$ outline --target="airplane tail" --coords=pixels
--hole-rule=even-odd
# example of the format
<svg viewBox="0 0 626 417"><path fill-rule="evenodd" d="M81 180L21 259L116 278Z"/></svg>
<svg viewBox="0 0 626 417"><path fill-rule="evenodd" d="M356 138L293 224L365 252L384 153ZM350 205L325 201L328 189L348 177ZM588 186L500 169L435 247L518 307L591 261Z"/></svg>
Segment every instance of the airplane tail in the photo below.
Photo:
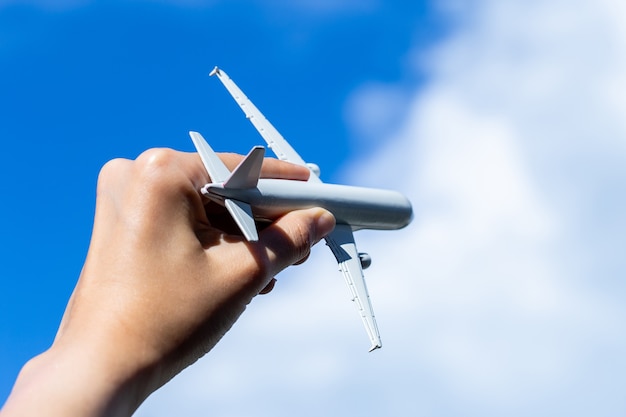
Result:
<svg viewBox="0 0 626 417"><path fill-rule="evenodd" d="M265 152L265 148L261 146L255 146L232 172L228 169L202 136L197 132L190 132L190 136L213 183L222 183L223 188L238 189L242 189L255 188L260 177L263 160ZM258 235L251 207L248 203L233 199L226 198L224 200L224 206L231 215L245 237L249 241L258 241Z"/></svg>
<svg viewBox="0 0 626 417"><path fill-rule="evenodd" d="M265 152L265 148L261 146L255 146L249 153L232 172L229 177L224 183L224 188L236 188L240 189L255 188L257 185L260 175Z"/></svg>

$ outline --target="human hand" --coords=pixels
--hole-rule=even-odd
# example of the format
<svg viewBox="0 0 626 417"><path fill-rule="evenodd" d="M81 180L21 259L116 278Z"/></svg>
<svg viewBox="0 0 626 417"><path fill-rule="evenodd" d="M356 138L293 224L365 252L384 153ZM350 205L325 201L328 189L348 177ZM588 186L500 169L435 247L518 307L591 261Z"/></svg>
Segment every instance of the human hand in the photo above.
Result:
<svg viewBox="0 0 626 417"><path fill-rule="evenodd" d="M239 235L227 233L230 219L221 208L205 204L198 190L210 180L198 155L163 149L146 151L134 161L118 159L106 164L99 175L93 235L85 264L52 347L25 366L4 411L8 412L31 394L37 393L36 400L30 399L30 406L45 405L46 415L130 415L148 395L211 349L233 324L255 295L271 290L273 277L283 269L306 258L312 246L334 228L334 217L323 209L294 211L273 222L260 233L258 242L249 242ZM265 177L304 180L308 179L308 169L267 158L261 174ZM231 170L241 159L240 155L224 154L220 156Z"/></svg>

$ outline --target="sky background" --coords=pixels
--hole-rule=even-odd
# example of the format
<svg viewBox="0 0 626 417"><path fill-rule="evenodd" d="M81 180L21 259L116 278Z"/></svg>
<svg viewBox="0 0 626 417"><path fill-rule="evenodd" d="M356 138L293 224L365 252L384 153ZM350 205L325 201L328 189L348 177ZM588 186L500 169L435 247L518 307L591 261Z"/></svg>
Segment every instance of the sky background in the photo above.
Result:
<svg viewBox="0 0 626 417"><path fill-rule="evenodd" d="M136 416L288 416L403 415L426 416L623 416L626 412L626 255L626 31L624 2L607 0L300 1L90 1L0 0L0 176L2 249L0 259L0 403L4 401L23 363L49 346L81 268L90 238L97 173L105 161L117 157L133 158L146 148L163 146L192 151L188 130L200 131L217 151L245 152L262 141L218 81L207 76L214 65L222 66L305 159L319 164L325 181L393 188L408 194L414 205L415 221L401 232L357 232L358 247L374 257L366 275L384 346L367 354L368 341L330 251L318 246L307 264L285 270L271 295L257 298L237 324L210 353L148 399Z"/></svg>

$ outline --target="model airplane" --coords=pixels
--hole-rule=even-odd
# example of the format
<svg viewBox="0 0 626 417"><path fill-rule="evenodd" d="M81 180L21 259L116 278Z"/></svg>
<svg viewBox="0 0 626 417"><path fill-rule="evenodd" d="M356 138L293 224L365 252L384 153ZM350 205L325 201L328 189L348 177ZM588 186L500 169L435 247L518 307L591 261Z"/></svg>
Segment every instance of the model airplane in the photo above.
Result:
<svg viewBox="0 0 626 417"><path fill-rule="evenodd" d="M194 144L213 182L205 185L201 191L207 198L224 206L231 215L247 240L256 241L258 237L255 221L265 221L275 219L293 210L315 207L322 207L333 213L336 219L336 228L325 239L336 259L349 287L353 300L357 306L371 343L370 352L382 346L379 333L362 271L371 264L369 255L357 252L353 231L361 229L389 230L402 228L409 224L412 218L412 208L408 199L398 192L384 190L323 183L319 177L319 168L313 164L307 164L225 73L216 67L210 74L218 77L279 159L308 167L311 172L308 182L276 179L259 179L265 150L262 146L255 147L231 173L200 134L196 132L189 132Z"/></svg>

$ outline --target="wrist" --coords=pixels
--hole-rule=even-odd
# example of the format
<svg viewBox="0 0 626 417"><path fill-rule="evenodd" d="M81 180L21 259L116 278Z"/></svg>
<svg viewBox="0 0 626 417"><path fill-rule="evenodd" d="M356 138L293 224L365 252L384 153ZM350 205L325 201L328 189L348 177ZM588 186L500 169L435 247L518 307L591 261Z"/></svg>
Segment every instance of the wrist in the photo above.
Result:
<svg viewBox="0 0 626 417"><path fill-rule="evenodd" d="M79 349L66 347L56 342L50 349L32 359L22 368L12 392L3 409L3 416L21 415L74 416L130 416L149 394L146 390L146 369L128 364L123 358L105 356L97 350L84 346Z"/></svg>

